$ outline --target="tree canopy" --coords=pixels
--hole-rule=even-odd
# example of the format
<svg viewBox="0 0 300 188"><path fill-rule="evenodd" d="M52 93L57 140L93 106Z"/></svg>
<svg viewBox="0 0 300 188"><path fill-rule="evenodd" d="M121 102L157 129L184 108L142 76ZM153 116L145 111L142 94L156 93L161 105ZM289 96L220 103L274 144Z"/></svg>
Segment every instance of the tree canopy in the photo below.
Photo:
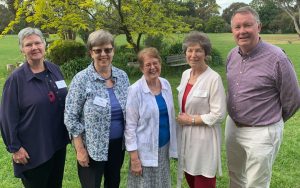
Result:
<svg viewBox="0 0 300 188"><path fill-rule="evenodd" d="M206 32L227 32L229 27L231 17L234 11L243 6L248 6L244 3L233 3L228 7L224 9L221 18L219 11L220 7L215 0L186 0L184 1L172 0L70 0L0 0L6 3L6 7L1 7L1 18L0 27L3 35L11 32L16 33L22 28L28 26L39 27L45 32L57 33L63 39L74 39L78 33L85 42L89 33L97 29L105 29L116 35L125 33L127 41L135 51L139 51L141 41L143 36L168 36L172 33L182 33L191 30L198 30ZM295 32L290 26L290 19L293 24L295 29L300 37L300 0L252 0L250 6L256 9L260 15L263 25L263 32L269 33L288 32ZM283 12L287 15L283 17ZM288 27L283 24L288 24Z"/></svg>
<svg viewBox="0 0 300 188"><path fill-rule="evenodd" d="M300 37L300 0L253 0L251 4L252 6L257 7L258 7L265 4L272 3L283 10L293 21L294 25L294 27L299 37Z"/></svg>

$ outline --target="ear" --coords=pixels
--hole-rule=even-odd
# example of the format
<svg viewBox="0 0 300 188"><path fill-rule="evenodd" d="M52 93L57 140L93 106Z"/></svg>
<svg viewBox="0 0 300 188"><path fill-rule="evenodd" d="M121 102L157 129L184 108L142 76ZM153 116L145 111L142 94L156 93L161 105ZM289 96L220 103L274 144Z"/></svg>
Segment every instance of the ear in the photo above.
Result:
<svg viewBox="0 0 300 188"><path fill-rule="evenodd" d="M258 23L258 32L260 33L262 26L261 22L259 25Z"/></svg>

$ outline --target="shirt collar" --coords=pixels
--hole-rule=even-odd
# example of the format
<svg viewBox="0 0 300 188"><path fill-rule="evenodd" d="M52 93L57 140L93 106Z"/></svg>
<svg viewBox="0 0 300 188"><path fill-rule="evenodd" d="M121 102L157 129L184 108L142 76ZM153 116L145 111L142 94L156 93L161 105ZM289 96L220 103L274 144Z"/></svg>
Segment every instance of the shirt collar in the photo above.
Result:
<svg viewBox="0 0 300 188"><path fill-rule="evenodd" d="M26 61L23 66L24 66L25 77L27 82L33 79L34 78L39 79L39 78L35 76L35 75L30 68L30 66L28 62ZM53 67L49 66L50 63L46 61L42 62L44 63L45 69L46 70L52 73L54 72Z"/></svg>
<svg viewBox="0 0 300 188"><path fill-rule="evenodd" d="M104 82L105 82L105 79L100 76L95 69L94 64L93 66L93 62L91 62L91 63L88 67L88 71L89 75L91 75L92 80L97 81L95 80L100 80ZM111 71L112 71L111 75L112 73L111 78L114 80L116 80L117 77L115 76L116 74L116 70L114 66L112 66Z"/></svg>
<svg viewBox="0 0 300 188"><path fill-rule="evenodd" d="M142 88L143 92L147 93L151 93L151 90L149 88L144 75L141 77L142 84ZM160 81L162 89L160 90L167 90L167 85L163 82L161 77L158 77L158 78Z"/></svg>
<svg viewBox="0 0 300 188"><path fill-rule="evenodd" d="M238 52L242 57L255 56L255 53L256 55L259 51L263 43L260 37L259 36L259 41L255 47L249 52L245 54L244 55L240 47L238 48Z"/></svg>

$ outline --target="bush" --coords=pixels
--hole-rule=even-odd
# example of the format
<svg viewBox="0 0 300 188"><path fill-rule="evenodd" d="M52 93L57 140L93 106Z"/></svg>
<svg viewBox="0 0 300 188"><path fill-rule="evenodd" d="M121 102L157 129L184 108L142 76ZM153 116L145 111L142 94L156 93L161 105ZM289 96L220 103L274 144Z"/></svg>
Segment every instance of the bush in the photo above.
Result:
<svg viewBox="0 0 300 188"><path fill-rule="evenodd" d="M154 47L159 51L161 51L165 45L163 41L163 37L162 35L154 36L149 35L145 38L144 43L145 47Z"/></svg>
<svg viewBox="0 0 300 188"><path fill-rule="evenodd" d="M82 57L84 58L76 58L69 61L65 63L61 66L60 67L62 71L65 78L66 79L71 79L80 71L88 67L88 66L91 62L91 58L87 57Z"/></svg>
<svg viewBox="0 0 300 188"><path fill-rule="evenodd" d="M211 55L208 61L208 65L216 66L217 65L222 65L223 63L223 59L220 52L215 48L212 48Z"/></svg>
<svg viewBox="0 0 300 188"><path fill-rule="evenodd" d="M55 40L50 46L47 52L47 58L57 65L61 65L72 59L77 58L81 58L86 56L86 47L81 43L76 41L70 40Z"/></svg>
<svg viewBox="0 0 300 188"><path fill-rule="evenodd" d="M135 67L129 66L127 66L127 63L130 62L136 62L137 60L137 56L133 48L131 48L125 45L121 45L123 46L114 47L116 48L115 53L113 60L113 65L123 70L127 73L129 77L137 77L141 75L140 69Z"/></svg>
<svg viewBox="0 0 300 188"><path fill-rule="evenodd" d="M171 55L182 54L183 52L182 47L182 43L180 42L176 42L178 43L175 43L171 45L170 46L168 50L168 54L169 53L168 55Z"/></svg>

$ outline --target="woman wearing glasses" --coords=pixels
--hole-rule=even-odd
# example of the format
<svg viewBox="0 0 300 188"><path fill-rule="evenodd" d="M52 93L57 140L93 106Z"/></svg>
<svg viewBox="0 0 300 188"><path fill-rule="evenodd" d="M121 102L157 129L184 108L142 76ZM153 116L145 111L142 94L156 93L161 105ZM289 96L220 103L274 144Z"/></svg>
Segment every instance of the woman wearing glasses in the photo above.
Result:
<svg viewBox="0 0 300 188"><path fill-rule="evenodd" d="M169 82L165 79L160 77L161 69L161 58L158 52L155 48L146 48L138 53L138 60L143 76L131 86L129 87L128 94L128 98L126 108L126 117L125 140L126 148L130 155L130 170L129 170L127 186L129 188L171 188L170 163L169 158L177 158L176 124L172 92Z"/></svg>
<svg viewBox="0 0 300 188"><path fill-rule="evenodd" d="M19 41L19 46L26 59L23 65L11 74L5 83L2 95L1 111L0 115L1 119L1 134L7 149L12 155L15 176L22 179L23 187L30 188L34 187L45 188L61 188L62 184L65 160L66 152L66 146L69 142L68 134L63 121L65 98L67 94L67 87L60 70L58 66L45 60L45 41L41 32L39 29L29 27L20 31L18 35Z"/></svg>
<svg viewBox="0 0 300 188"><path fill-rule="evenodd" d="M123 142L123 138L125 119L125 106L127 98L127 89L129 85L128 75L123 71L111 65L114 54L114 41L113 37L108 31L102 30L97 30L89 35L87 43L87 47L92 58L92 62L87 68L75 75L70 85L69 92L66 99L65 122L67 129L72 137L77 157L77 163L79 179L83 188L93 188L100 187L102 176L105 178L104 185L109 188L118 188L120 181L120 170L122 166L124 157Z"/></svg>

